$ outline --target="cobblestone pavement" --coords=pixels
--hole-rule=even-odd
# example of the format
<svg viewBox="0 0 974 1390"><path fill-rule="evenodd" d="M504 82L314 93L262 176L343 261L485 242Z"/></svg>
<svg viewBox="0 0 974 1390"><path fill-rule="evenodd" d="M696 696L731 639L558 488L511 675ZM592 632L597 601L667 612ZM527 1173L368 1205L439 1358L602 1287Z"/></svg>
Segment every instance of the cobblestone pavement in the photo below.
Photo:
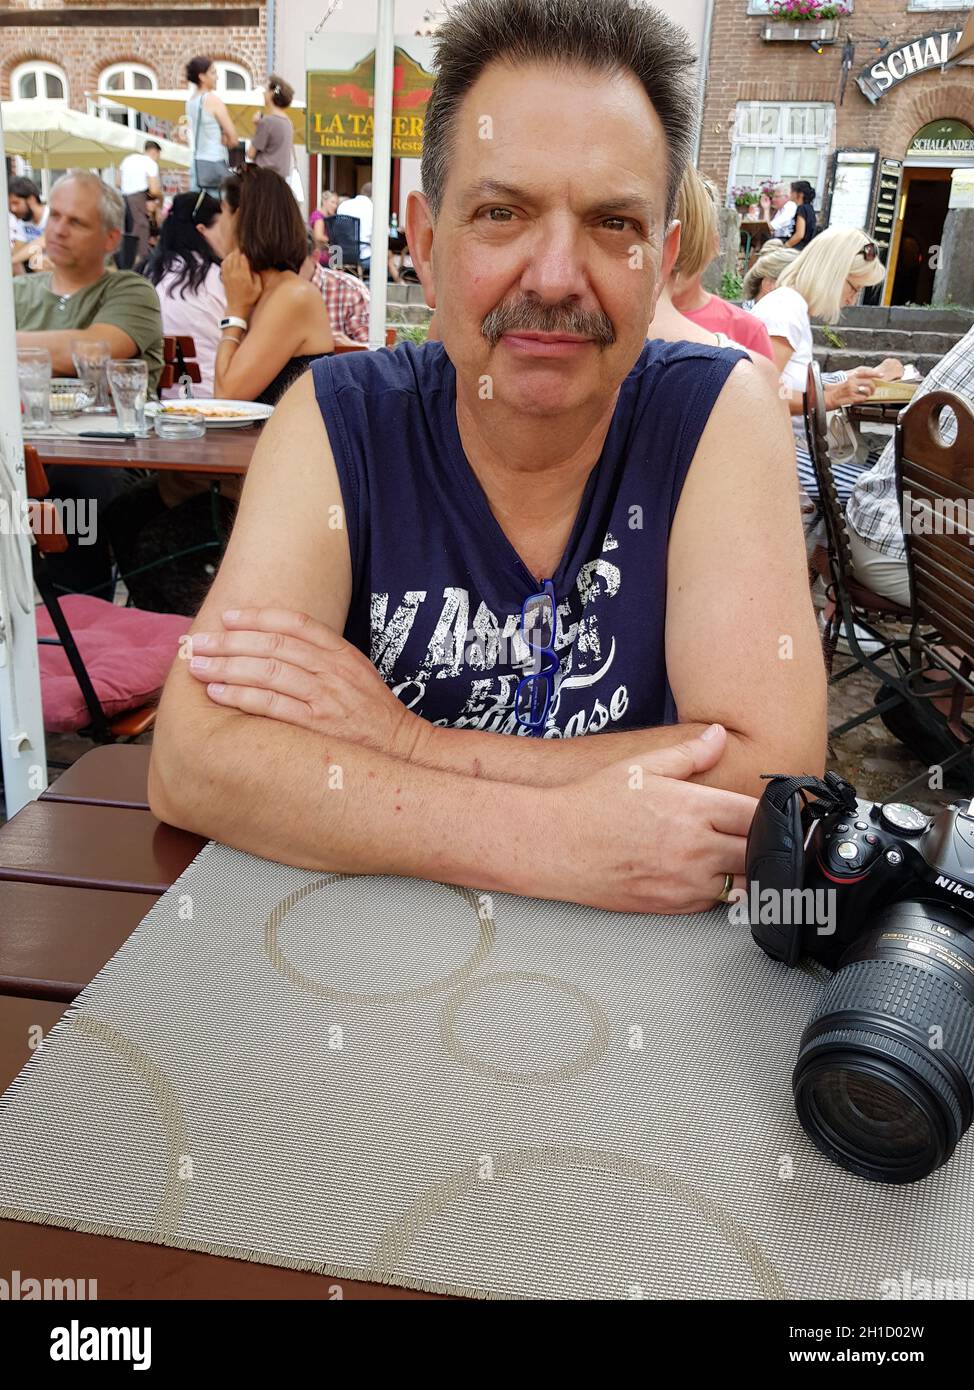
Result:
<svg viewBox="0 0 974 1390"><path fill-rule="evenodd" d="M854 785L861 797L879 801L889 800L911 779L922 775L922 780L907 790L902 798L930 813L949 803L966 799L963 791L956 787L937 788L937 777L891 734L877 716L830 742L828 765ZM828 723L830 730L873 705L878 683L873 676L859 672L830 687ZM835 672L841 671L850 659L837 652L834 667Z"/></svg>

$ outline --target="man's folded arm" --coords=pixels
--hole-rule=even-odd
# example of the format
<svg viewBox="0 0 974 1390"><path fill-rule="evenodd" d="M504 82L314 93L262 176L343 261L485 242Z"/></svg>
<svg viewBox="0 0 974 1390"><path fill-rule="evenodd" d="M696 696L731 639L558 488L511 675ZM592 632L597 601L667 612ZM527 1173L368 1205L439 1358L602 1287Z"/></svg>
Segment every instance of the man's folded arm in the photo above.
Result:
<svg viewBox="0 0 974 1390"><path fill-rule="evenodd" d="M53 374L58 375L74 375L75 370L72 353L73 345L77 340L108 342L113 359L126 359L138 355L138 347L128 333L112 324L97 323L86 329L64 330L18 330L16 336L17 348L44 347L51 353Z"/></svg>
<svg viewBox="0 0 974 1390"><path fill-rule="evenodd" d="M503 787L407 764L365 747L218 706L190 674L185 660L177 660L166 684L154 737L149 782L150 805L161 819L244 850L306 868L353 872L395 872L509 891L529 891L538 874L534 854L539 792L523 787ZM346 529L329 527L330 507L341 505L341 491L308 374L290 392L265 429L251 465L227 553L202 610L187 631L220 628L220 613L230 604L268 601L312 614L341 632L352 587Z"/></svg>
<svg viewBox="0 0 974 1390"><path fill-rule="evenodd" d="M271 720L207 705L206 693L185 669L173 671L159 721L160 752L153 752L149 786L150 806L160 819L262 857L313 870L354 873L393 873L528 895L538 891L537 828L541 820L540 792L413 766L366 748Z"/></svg>

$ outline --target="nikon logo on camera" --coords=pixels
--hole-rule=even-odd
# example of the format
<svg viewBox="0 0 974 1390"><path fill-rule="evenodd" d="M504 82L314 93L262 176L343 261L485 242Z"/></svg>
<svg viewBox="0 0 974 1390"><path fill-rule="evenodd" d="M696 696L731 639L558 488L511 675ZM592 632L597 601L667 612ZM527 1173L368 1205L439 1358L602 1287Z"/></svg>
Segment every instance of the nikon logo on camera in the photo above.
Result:
<svg viewBox="0 0 974 1390"><path fill-rule="evenodd" d="M945 888L951 892L970 900L974 898L974 890L967 886L943 875L938 875L935 880L935 886Z"/></svg>

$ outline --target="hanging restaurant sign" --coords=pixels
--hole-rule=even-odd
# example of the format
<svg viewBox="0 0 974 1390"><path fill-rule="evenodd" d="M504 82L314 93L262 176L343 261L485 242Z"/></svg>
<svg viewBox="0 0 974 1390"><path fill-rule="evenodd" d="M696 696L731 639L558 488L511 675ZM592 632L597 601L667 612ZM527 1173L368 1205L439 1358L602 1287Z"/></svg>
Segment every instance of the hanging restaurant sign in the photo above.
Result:
<svg viewBox="0 0 974 1390"><path fill-rule="evenodd" d="M310 154L359 155L371 153L373 141L375 52L373 48L352 69L331 71L309 70L307 74L307 147ZM395 49L393 82L392 157L421 157L426 107L435 77L397 44Z"/></svg>
<svg viewBox="0 0 974 1390"><path fill-rule="evenodd" d="M889 90L903 81L922 72L940 68L947 62L963 31L959 28L929 33L898 47L861 71L856 80L860 89L870 102L875 103Z"/></svg>

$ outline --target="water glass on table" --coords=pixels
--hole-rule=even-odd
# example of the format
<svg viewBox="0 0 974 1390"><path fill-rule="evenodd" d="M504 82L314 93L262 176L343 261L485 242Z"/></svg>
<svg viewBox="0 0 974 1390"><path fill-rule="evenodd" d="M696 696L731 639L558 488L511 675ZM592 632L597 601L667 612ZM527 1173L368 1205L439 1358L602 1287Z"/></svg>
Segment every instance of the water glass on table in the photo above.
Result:
<svg viewBox="0 0 974 1390"><path fill-rule="evenodd" d="M52 369L51 353L45 348L22 348L17 351L19 387L24 411L23 425L25 429L45 430L51 427L51 413L50 400Z"/></svg>
<svg viewBox="0 0 974 1390"><path fill-rule="evenodd" d="M108 379L114 402L119 431L144 436L148 433L145 420L145 410L148 386L148 366L142 359L111 360L108 366Z"/></svg>
<svg viewBox="0 0 974 1390"><path fill-rule="evenodd" d="M107 375L107 368L111 358L111 348L109 343L103 340L75 339L71 345L72 359L77 377L91 386L94 399L92 405L88 407L86 413L95 414L109 414L112 410Z"/></svg>

